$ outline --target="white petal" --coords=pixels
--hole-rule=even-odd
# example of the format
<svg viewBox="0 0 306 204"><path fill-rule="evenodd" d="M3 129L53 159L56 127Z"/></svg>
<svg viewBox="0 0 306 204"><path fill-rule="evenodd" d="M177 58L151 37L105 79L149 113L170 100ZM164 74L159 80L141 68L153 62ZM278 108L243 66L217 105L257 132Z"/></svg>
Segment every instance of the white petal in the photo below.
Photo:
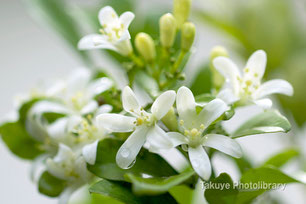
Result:
<svg viewBox="0 0 306 204"><path fill-rule="evenodd" d="M159 149L169 149L173 147L173 145L169 138L168 139L167 135L164 130L162 130L156 123L155 126L149 129L147 136L147 141L149 144L150 145L149 150L153 152L158 152Z"/></svg>
<svg viewBox="0 0 306 204"><path fill-rule="evenodd" d="M68 90L68 94L69 93L75 94L76 92L84 90L88 85L92 77L92 72L87 68L79 68L72 72L67 81L67 85L66 89Z"/></svg>
<svg viewBox="0 0 306 204"><path fill-rule="evenodd" d="M227 110L228 110L228 106L225 103L225 102L220 99L214 99L206 105L197 117L197 121L196 121L198 125L202 125L202 123L205 127L205 128L207 127L213 122L217 119Z"/></svg>
<svg viewBox="0 0 306 204"><path fill-rule="evenodd" d="M278 93L278 94L282 94L290 96L294 95L293 94L293 89L292 85L288 82L284 80L280 79L275 79L266 82L262 84L254 94L254 98L259 99L265 97L265 96Z"/></svg>
<svg viewBox="0 0 306 204"><path fill-rule="evenodd" d="M215 67L225 78L231 85L235 95L238 95L240 85L239 84L238 78L241 77L238 67L228 58L226 57L216 57L218 58L214 59L213 63Z"/></svg>
<svg viewBox="0 0 306 204"><path fill-rule="evenodd" d="M246 67L247 68L249 69L249 72L245 74L250 74L254 75L256 73L258 76L259 81L263 76L264 75L267 61L267 57L265 51L261 50L257 50L259 51L254 52L250 57L247 62Z"/></svg>
<svg viewBox="0 0 306 204"><path fill-rule="evenodd" d="M232 90L230 89L226 89L222 90L218 93L217 98L221 99L222 100L228 105L230 105L234 103L239 100L239 98L235 96Z"/></svg>
<svg viewBox="0 0 306 204"><path fill-rule="evenodd" d="M98 79L90 83L87 89L88 94L90 98L91 98L111 88L113 85L114 84L112 80L106 77L105 77Z"/></svg>
<svg viewBox="0 0 306 204"><path fill-rule="evenodd" d="M175 95L176 97L175 91L166 91L157 98L152 105L151 110L152 114L156 117L156 119L160 120L162 118L166 115L173 105L175 100Z"/></svg>
<svg viewBox="0 0 306 204"><path fill-rule="evenodd" d="M175 132L168 132L167 135L173 144L174 148L175 147L182 144L187 144L188 142L187 138L183 135L181 133Z"/></svg>
<svg viewBox="0 0 306 204"><path fill-rule="evenodd" d="M125 116L118 114L102 114L98 116L97 116L96 120L97 120L99 126L100 126L110 131L115 132L132 132L135 127L134 121L137 120L133 117Z"/></svg>
<svg viewBox="0 0 306 204"><path fill-rule="evenodd" d="M59 198L58 204L68 204L70 199L72 195L79 187L80 186L72 185L74 186L70 186L65 189L61 194Z"/></svg>
<svg viewBox="0 0 306 204"><path fill-rule="evenodd" d="M270 109L272 106L272 101L270 99L264 98L266 99L262 99L256 100L254 102L255 104L263 108L264 109Z"/></svg>
<svg viewBox="0 0 306 204"><path fill-rule="evenodd" d="M103 35L95 34L90 34L85 36L79 41L78 45L78 49L82 50L95 49L108 49L112 50L117 51L117 49L113 44L106 40L104 36Z"/></svg>
<svg viewBox="0 0 306 204"><path fill-rule="evenodd" d="M124 110L134 115L135 113L138 114L139 114L141 106L140 106L138 101L134 93L130 87L127 86L123 89L122 94L122 102Z"/></svg>
<svg viewBox="0 0 306 204"><path fill-rule="evenodd" d="M56 140L57 141L61 141L66 137L67 133L67 127L69 118L65 117L57 120L53 123L47 127L47 131L49 135L51 138Z"/></svg>
<svg viewBox="0 0 306 204"><path fill-rule="evenodd" d="M94 100L91 101L82 108L80 112L82 115L87 115L85 114L93 113L98 107L98 103Z"/></svg>
<svg viewBox="0 0 306 204"><path fill-rule="evenodd" d="M103 105L98 108L96 113L97 115L105 113L110 113L112 111L113 107L112 106L108 104L105 104Z"/></svg>
<svg viewBox="0 0 306 204"><path fill-rule="evenodd" d="M61 104L55 102L47 101L39 101L41 102L37 102L31 109L30 112L31 116L32 114L41 115L41 114L49 112L56 113L68 114L69 112L69 111L66 107Z"/></svg>
<svg viewBox="0 0 306 204"><path fill-rule="evenodd" d="M178 90L176 100L176 104L179 116L180 116L180 119L184 120L184 125L187 127L189 127L192 123L193 120L195 120L196 114L196 105L194 97L192 93L189 88L188 88L184 86Z"/></svg>
<svg viewBox="0 0 306 204"><path fill-rule="evenodd" d="M97 151L98 143L100 141L96 140L98 141L93 142L95 143L89 144L83 147L82 152L82 154L86 162L92 165L94 165L95 164Z"/></svg>
<svg viewBox="0 0 306 204"><path fill-rule="evenodd" d="M135 16L134 13L127 11L129 12L124 12L119 18L120 22L124 25L125 29L129 29L128 28L130 24L133 20Z"/></svg>
<svg viewBox="0 0 306 204"><path fill-rule="evenodd" d="M113 8L109 6L106 6L102 8L99 12L98 16L100 23L102 26L115 23L118 19L117 13L115 12Z"/></svg>
<svg viewBox="0 0 306 204"><path fill-rule="evenodd" d="M188 148L188 152L190 161L193 168L196 172L202 179L207 180L210 178L211 174L211 166L209 158L207 154L201 145L200 145L195 148L191 147Z"/></svg>
<svg viewBox="0 0 306 204"><path fill-rule="evenodd" d="M150 96L138 83L134 82L133 85L133 89L137 99L138 99L138 100L140 104L140 106L145 107L149 104L153 102L152 98Z"/></svg>
<svg viewBox="0 0 306 204"><path fill-rule="evenodd" d="M225 136L216 134L209 134L205 136L205 140L203 141L203 145L209 147L216 149L224 153L234 157L239 158L242 156L242 151L240 146L235 140L230 138L230 137Z"/></svg>
<svg viewBox="0 0 306 204"><path fill-rule="evenodd" d="M149 129L145 126L141 126L137 128L136 129L128 138L120 148L117 153L116 157L116 161L119 167L125 169L129 168L133 163L141 148L144 144L145 143L148 130Z"/></svg>

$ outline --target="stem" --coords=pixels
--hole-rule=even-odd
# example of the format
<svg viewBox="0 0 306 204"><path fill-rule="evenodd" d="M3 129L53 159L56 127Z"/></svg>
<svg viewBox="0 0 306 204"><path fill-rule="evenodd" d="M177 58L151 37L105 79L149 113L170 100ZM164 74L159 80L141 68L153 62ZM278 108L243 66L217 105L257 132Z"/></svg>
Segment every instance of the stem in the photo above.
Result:
<svg viewBox="0 0 306 204"><path fill-rule="evenodd" d="M172 67L170 71L170 73L174 74L177 70L181 64L186 54L186 52L184 51L180 51L180 53L177 60L176 61Z"/></svg>
<svg viewBox="0 0 306 204"><path fill-rule="evenodd" d="M137 56L133 53L135 52L132 52L129 56L132 61L136 64L136 66L141 67L145 66L144 65L143 61Z"/></svg>

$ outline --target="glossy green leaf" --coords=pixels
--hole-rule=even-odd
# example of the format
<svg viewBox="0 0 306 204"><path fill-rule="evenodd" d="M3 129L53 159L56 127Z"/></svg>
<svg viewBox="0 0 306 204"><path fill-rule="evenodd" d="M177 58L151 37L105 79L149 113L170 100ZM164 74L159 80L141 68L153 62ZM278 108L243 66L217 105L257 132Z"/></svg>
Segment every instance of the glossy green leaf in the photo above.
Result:
<svg viewBox="0 0 306 204"><path fill-rule="evenodd" d="M151 197L141 196L142 197L137 196L132 193L130 185L128 183L111 181L103 180L101 180L89 188L90 193L95 193L110 197L127 204L157 204L164 203L175 204L176 202L169 193L158 196L149 196Z"/></svg>
<svg viewBox="0 0 306 204"><path fill-rule="evenodd" d="M210 92L212 88L211 73L211 72L208 65L206 63L205 65L201 67L193 80L190 87L191 90L195 96Z"/></svg>
<svg viewBox="0 0 306 204"><path fill-rule="evenodd" d="M268 133L283 132L287 132L291 129L291 125L288 120L277 111L275 110L268 110L253 117L240 126L232 135L233 138L236 138L244 136L259 134Z"/></svg>
<svg viewBox="0 0 306 204"><path fill-rule="evenodd" d="M273 156L266 161L263 165L264 166L272 165L273 166L278 168L281 167L289 161L299 155L299 152L295 149L288 149L286 150L281 152Z"/></svg>
<svg viewBox="0 0 306 204"><path fill-rule="evenodd" d="M126 175L127 180L131 182L133 187L133 192L138 195L156 195L161 194L166 192L171 188L182 183L188 179L193 175L194 175L194 171L190 169L186 171L177 175L172 176L168 177L156 177L146 178L139 176L134 175L130 173Z"/></svg>
<svg viewBox="0 0 306 204"><path fill-rule="evenodd" d="M228 174L224 173L223 173L218 176L218 177L214 179L209 182L203 184L206 189L205 192L205 197L207 201L211 204L230 204L235 203L239 191L235 187L231 178ZM209 188L209 185L214 186L216 187Z"/></svg>
<svg viewBox="0 0 306 204"><path fill-rule="evenodd" d="M24 125L20 122L18 121L16 122L10 122L6 123L1 126L0 127L0 134L2 137L2 139L10 150L13 153L17 156L24 159L33 159L39 155L43 153L43 152L40 148L40 143L39 143L30 136L25 129Z"/></svg>
<svg viewBox="0 0 306 204"><path fill-rule="evenodd" d="M88 168L91 172L99 177L111 180L125 181L124 174L131 173L135 175L140 175L145 174L157 177L171 176L176 174L176 172L167 162L162 159L159 155L151 153L144 149L141 150L137 157L134 165L129 169L122 169L117 166L115 158L118 150L123 142L115 139L109 138L103 140L99 142L98 146L96 163L93 165L88 165Z"/></svg>
<svg viewBox="0 0 306 204"><path fill-rule="evenodd" d="M67 185L66 181L64 181L55 177L46 171L41 175L41 176L38 183L39 187L39 192L50 197L56 197L60 195L63 191Z"/></svg>
<svg viewBox="0 0 306 204"><path fill-rule="evenodd" d="M269 167L262 167L255 169L251 169L243 174L241 178L241 183L247 183L249 184L254 183L252 184L257 183L262 186L262 188L252 189L240 189L240 191L237 198L237 202L238 204L249 203L253 200L258 196L269 190L273 189L274 185L281 184L299 183L299 181L285 174L279 170L275 168ZM271 185L269 186L263 187L263 183L266 184Z"/></svg>
<svg viewBox="0 0 306 204"><path fill-rule="evenodd" d="M193 203L193 199L195 194L195 190L185 185L178 185L176 186L175 186L170 189L169 188L169 193L174 197L179 204L191 204Z"/></svg>

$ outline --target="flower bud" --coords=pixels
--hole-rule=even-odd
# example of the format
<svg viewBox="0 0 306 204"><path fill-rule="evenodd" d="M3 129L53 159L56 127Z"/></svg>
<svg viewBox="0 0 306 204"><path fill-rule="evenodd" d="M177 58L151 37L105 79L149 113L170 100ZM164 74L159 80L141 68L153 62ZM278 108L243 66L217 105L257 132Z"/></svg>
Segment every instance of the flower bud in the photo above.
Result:
<svg viewBox="0 0 306 204"><path fill-rule="evenodd" d="M187 22L183 24L182 29L182 33L181 44L182 50L186 52L189 51L194 41L195 35L195 26L194 24L190 22Z"/></svg>
<svg viewBox="0 0 306 204"><path fill-rule="evenodd" d="M227 51L224 47L220 46L215 46L212 50L210 56L210 68L212 73L212 77L213 85L216 91L219 91L222 87L224 83L224 78L216 69L213 64L213 60L216 58L221 56L228 57L228 55Z"/></svg>
<svg viewBox="0 0 306 204"><path fill-rule="evenodd" d="M185 23L189 16L191 4L191 0L174 0L173 11L174 16L177 22L177 25L180 29L184 23Z"/></svg>
<svg viewBox="0 0 306 204"><path fill-rule="evenodd" d="M176 33L176 21L172 14L168 13L161 17L159 22L160 28L160 37L161 43L163 47L168 48L172 47L173 44L175 39Z"/></svg>
<svg viewBox="0 0 306 204"><path fill-rule="evenodd" d="M155 45L153 40L150 35L149 35L145 33L138 33L135 39L135 45L137 50L142 56L146 61L151 62L155 59L156 54Z"/></svg>

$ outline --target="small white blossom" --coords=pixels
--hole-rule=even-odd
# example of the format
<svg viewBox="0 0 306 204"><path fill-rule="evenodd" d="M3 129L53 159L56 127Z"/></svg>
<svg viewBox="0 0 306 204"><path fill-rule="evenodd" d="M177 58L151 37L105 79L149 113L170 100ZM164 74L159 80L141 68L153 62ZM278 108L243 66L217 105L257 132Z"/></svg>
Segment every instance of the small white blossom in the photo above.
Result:
<svg viewBox="0 0 306 204"><path fill-rule="evenodd" d="M85 50L86 49L108 49L113 50L125 56L129 55L132 51L132 48L130 40L130 35L128 29L130 24L134 18L134 14L131 12L125 12L119 17L112 7L106 6L100 10L98 17L102 28L100 31L101 34L91 34L86 36L81 39L78 45L79 49Z"/></svg>
<svg viewBox="0 0 306 204"><path fill-rule="evenodd" d="M67 146L63 144L61 144L60 143L58 152L56 156L52 159L51 158L47 159L46 163L48 172L52 174L54 176L61 179L66 180L73 182L78 182L82 181L84 183L88 182L91 177L91 174L87 171L85 159L81 156L77 154L73 151Z"/></svg>
<svg viewBox="0 0 306 204"><path fill-rule="evenodd" d="M117 164L122 168L128 168L132 164L143 145L148 142L151 151L156 151L163 148L167 149L172 147L172 143L167 139L166 134L159 126L157 123L171 108L175 100L175 91L167 91L160 95L153 103L151 109L151 113L146 112L140 105L138 100L130 87L125 87L122 93L122 101L124 110L130 113L133 117L116 114L102 114L97 117L99 124L106 129L113 132L133 132L120 148L117 153L116 160Z"/></svg>
<svg viewBox="0 0 306 204"><path fill-rule="evenodd" d="M279 79L271 80L261 84L261 81L265 71L267 59L266 54L263 50L258 50L252 54L243 70L243 74L241 74L236 64L232 62L229 58L225 57L217 57L213 62L214 65L219 72L224 76L229 85L230 86L226 88L219 93L218 97L222 99L229 104L239 101L239 103L245 105L245 104L254 103L261 106L265 108L270 108L272 105L272 100L265 98L266 96L277 93L286 95L290 96L293 95L293 88L290 83L284 80Z"/></svg>
<svg viewBox="0 0 306 204"><path fill-rule="evenodd" d="M229 137L217 134L209 134L203 135L203 133L209 125L213 123L217 119L228 109L227 105L220 99L215 99L204 106L200 113L197 113L196 108L196 103L192 92L186 87L182 87L178 90L177 95L176 104L179 116L179 129L181 133L175 132L171 132L167 133L168 137L172 140L174 146L183 145L184 149L188 151L191 164L193 168L200 177L206 180L208 180L211 174L211 167L209 158L203 147L210 147L235 157L241 157L241 148L237 142Z"/></svg>

